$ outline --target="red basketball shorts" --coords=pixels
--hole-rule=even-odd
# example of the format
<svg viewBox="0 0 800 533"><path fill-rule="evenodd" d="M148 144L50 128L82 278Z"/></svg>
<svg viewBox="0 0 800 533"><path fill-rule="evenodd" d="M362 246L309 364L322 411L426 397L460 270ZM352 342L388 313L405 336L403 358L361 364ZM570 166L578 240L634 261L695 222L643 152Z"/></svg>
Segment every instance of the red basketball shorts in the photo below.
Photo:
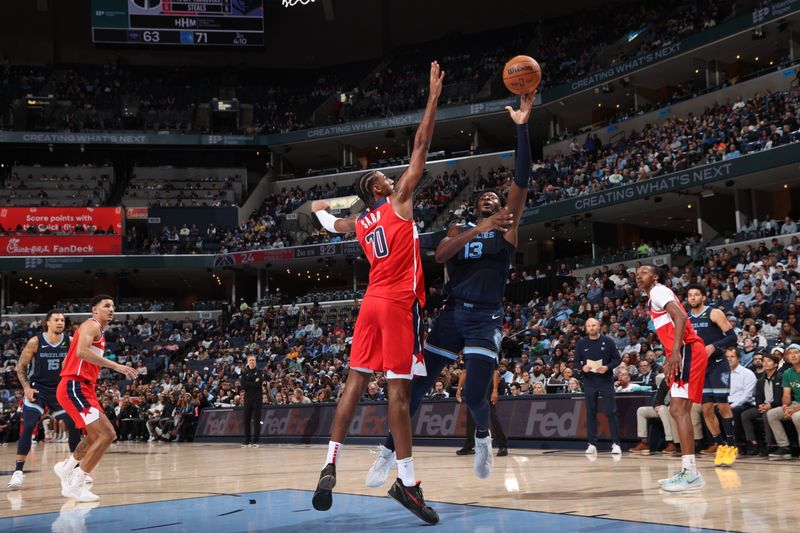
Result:
<svg viewBox="0 0 800 533"><path fill-rule="evenodd" d="M99 419L102 412L102 408L97 398L95 389L96 384L86 380L79 380L68 377L63 377L58 386L56 396L59 403L74 422L77 428L83 428L95 421Z"/></svg>
<svg viewBox="0 0 800 533"><path fill-rule="evenodd" d="M703 341L684 345L681 356L681 365L672 383L670 383L670 393L673 398L683 398L691 400L693 403L702 404L702 398L703 388L708 359Z"/></svg>
<svg viewBox="0 0 800 533"><path fill-rule="evenodd" d="M419 302L415 301L410 305L400 305L391 300L369 296L364 298L356 321L350 356L350 368L360 371L385 372L387 379L412 379L414 375L426 375L422 353L422 340L423 324L420 314Z"/></svg>

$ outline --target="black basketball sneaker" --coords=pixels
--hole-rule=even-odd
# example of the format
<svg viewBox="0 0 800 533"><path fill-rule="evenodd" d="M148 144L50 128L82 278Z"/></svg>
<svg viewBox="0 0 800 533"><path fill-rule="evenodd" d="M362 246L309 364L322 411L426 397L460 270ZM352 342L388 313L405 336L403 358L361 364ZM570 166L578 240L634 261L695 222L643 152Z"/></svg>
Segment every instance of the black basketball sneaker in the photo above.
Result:
<svg viewBox="0 0 800 533"><path fill-rule="evenodd" d="M389 495L425 522L429 524L435 524L439 522L439 517L435 510L434 510L425 503L419 481L412 487L403 486L402 480L398 478L388 492Z"/></svg>
<svg viewBox="0 0 800 533"><path fill-rule="evenodd" d="M312 498L312 504L314 508L319 511L326 511L330 509L332 505L332 490L335 486L336 482L336 471L334 463L330 463L325 466L321 472L317 487Z"/></svg>

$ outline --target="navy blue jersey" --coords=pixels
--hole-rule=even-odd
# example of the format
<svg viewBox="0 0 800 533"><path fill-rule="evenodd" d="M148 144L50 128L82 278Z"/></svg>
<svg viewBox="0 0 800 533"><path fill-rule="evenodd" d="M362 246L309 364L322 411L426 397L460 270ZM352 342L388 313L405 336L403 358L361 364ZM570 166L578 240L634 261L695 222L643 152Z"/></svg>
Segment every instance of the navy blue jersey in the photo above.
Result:
<svg viewBox="0 0 800 533"><path fill-rule="evenodd" d="M712 308L707 306L700 314L695 316L692 312L688 313L690 322L696 332L703 341L705 345L710 345L722 339L725 335L717 324L713 322L710 316Z"/></svg>
<svg viewBox="0 0 800 533"><path fill-rule="evenodd" d="M31 361L28 371L28 378L34 388L42 387L55 389L58 385L61 379L60 374L63 362L69 350L69 337L63 332L59 341L55 345L51 345L44 333L37 334L38 340L38 348Z"/></svg>
<svg viewBox="0 0 800 533"><path fill-rule="evenodd" d="M504 293L512 257L515 247L505 240L502 232L495 230L478 234L455 255L447 261L446 266L449 279L444 288L450 298L482 306L500 306ZM462 228L464 232L476 225L470 223Z"/></svg>

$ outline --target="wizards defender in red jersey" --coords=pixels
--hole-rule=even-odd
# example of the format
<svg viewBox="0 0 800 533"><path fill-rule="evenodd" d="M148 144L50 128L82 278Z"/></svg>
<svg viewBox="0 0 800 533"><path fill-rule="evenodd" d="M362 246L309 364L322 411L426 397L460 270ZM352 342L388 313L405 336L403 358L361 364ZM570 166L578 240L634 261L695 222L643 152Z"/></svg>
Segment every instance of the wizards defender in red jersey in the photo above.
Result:
<svg viewBox="0 0 800 533"><path fill-rule="evenodd" d="M87 434L70 457L53 466L62 483L62 495L83 502L96 501L100 498L89 490L86 478L94 469L116 436L116 432L104 413L96 395L95 387L101 367L106 367L121 373L133 381L139 376L136 370L104 358L105 348L104 332L114 315L114 302L112 296L98 295L91 300L92 317L83 323L74 334L66 357L62 365L61 378L56 394L59 403L75 423L77 428L84 428Z"/></svg>
<svg viewBox="0 0 800 533"><path fill-rule="evenodd" d="M645 291L649 298L648 307L655 331L664 348L667 358L664 368L670 389L671 399L669 409L670 414L674 419L680 436L683 468L674 477L658 481L666 492L681 492L701 489L706 484L696 468L694 450L694 439L690 411L692 403L702 404L702 393L707 363L707 356L704 342L695 331L686 312L671 289L659 283L659 273L657 267L650 265L645 265L638 268L636 275L638 287Z"/></svg>
<svg viewBox="0 0 800 533"><path fill-rule="evenodd" d="M326 211L330 205L324 201L315 201L311 207L326 230L336 233L355 233L370 263L370 280L355 326L345 391L337 407L328 453L312 502L315 510L328 510L332 503L332 490L336 482L335 465L359 400L367 386L373 372L384 372L388 385L388 422L396 444L398 477L388 494L429 524L438 522L438 514L425 503L413 468L411 423L409 412L410 383L414 374L424 374L421 340L422 326L420 311L425 302L425 293L418 236L413 217L413 193L422 176L432 136L437 105L444 74L436 61L430 67L430 92L425 111L415 137L414 146L408 167L396 183L379 171L367 171L356 181L355 190L367 208L361 213L345 219L335 218Z"/></svg>

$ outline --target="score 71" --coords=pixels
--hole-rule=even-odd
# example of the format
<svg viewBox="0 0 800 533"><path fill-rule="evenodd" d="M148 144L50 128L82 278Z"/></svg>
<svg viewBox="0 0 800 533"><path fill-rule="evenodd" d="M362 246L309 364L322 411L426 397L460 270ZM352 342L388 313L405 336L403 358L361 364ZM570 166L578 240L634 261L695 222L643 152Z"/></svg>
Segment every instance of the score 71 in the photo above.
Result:
<svg viewBox="0 0 800 533"><path fill-rule="evenodd" d="M208 39L207 32L194 32L195 42L195 43L199 44L200 43L206 44L208 43Z"/></svg>

